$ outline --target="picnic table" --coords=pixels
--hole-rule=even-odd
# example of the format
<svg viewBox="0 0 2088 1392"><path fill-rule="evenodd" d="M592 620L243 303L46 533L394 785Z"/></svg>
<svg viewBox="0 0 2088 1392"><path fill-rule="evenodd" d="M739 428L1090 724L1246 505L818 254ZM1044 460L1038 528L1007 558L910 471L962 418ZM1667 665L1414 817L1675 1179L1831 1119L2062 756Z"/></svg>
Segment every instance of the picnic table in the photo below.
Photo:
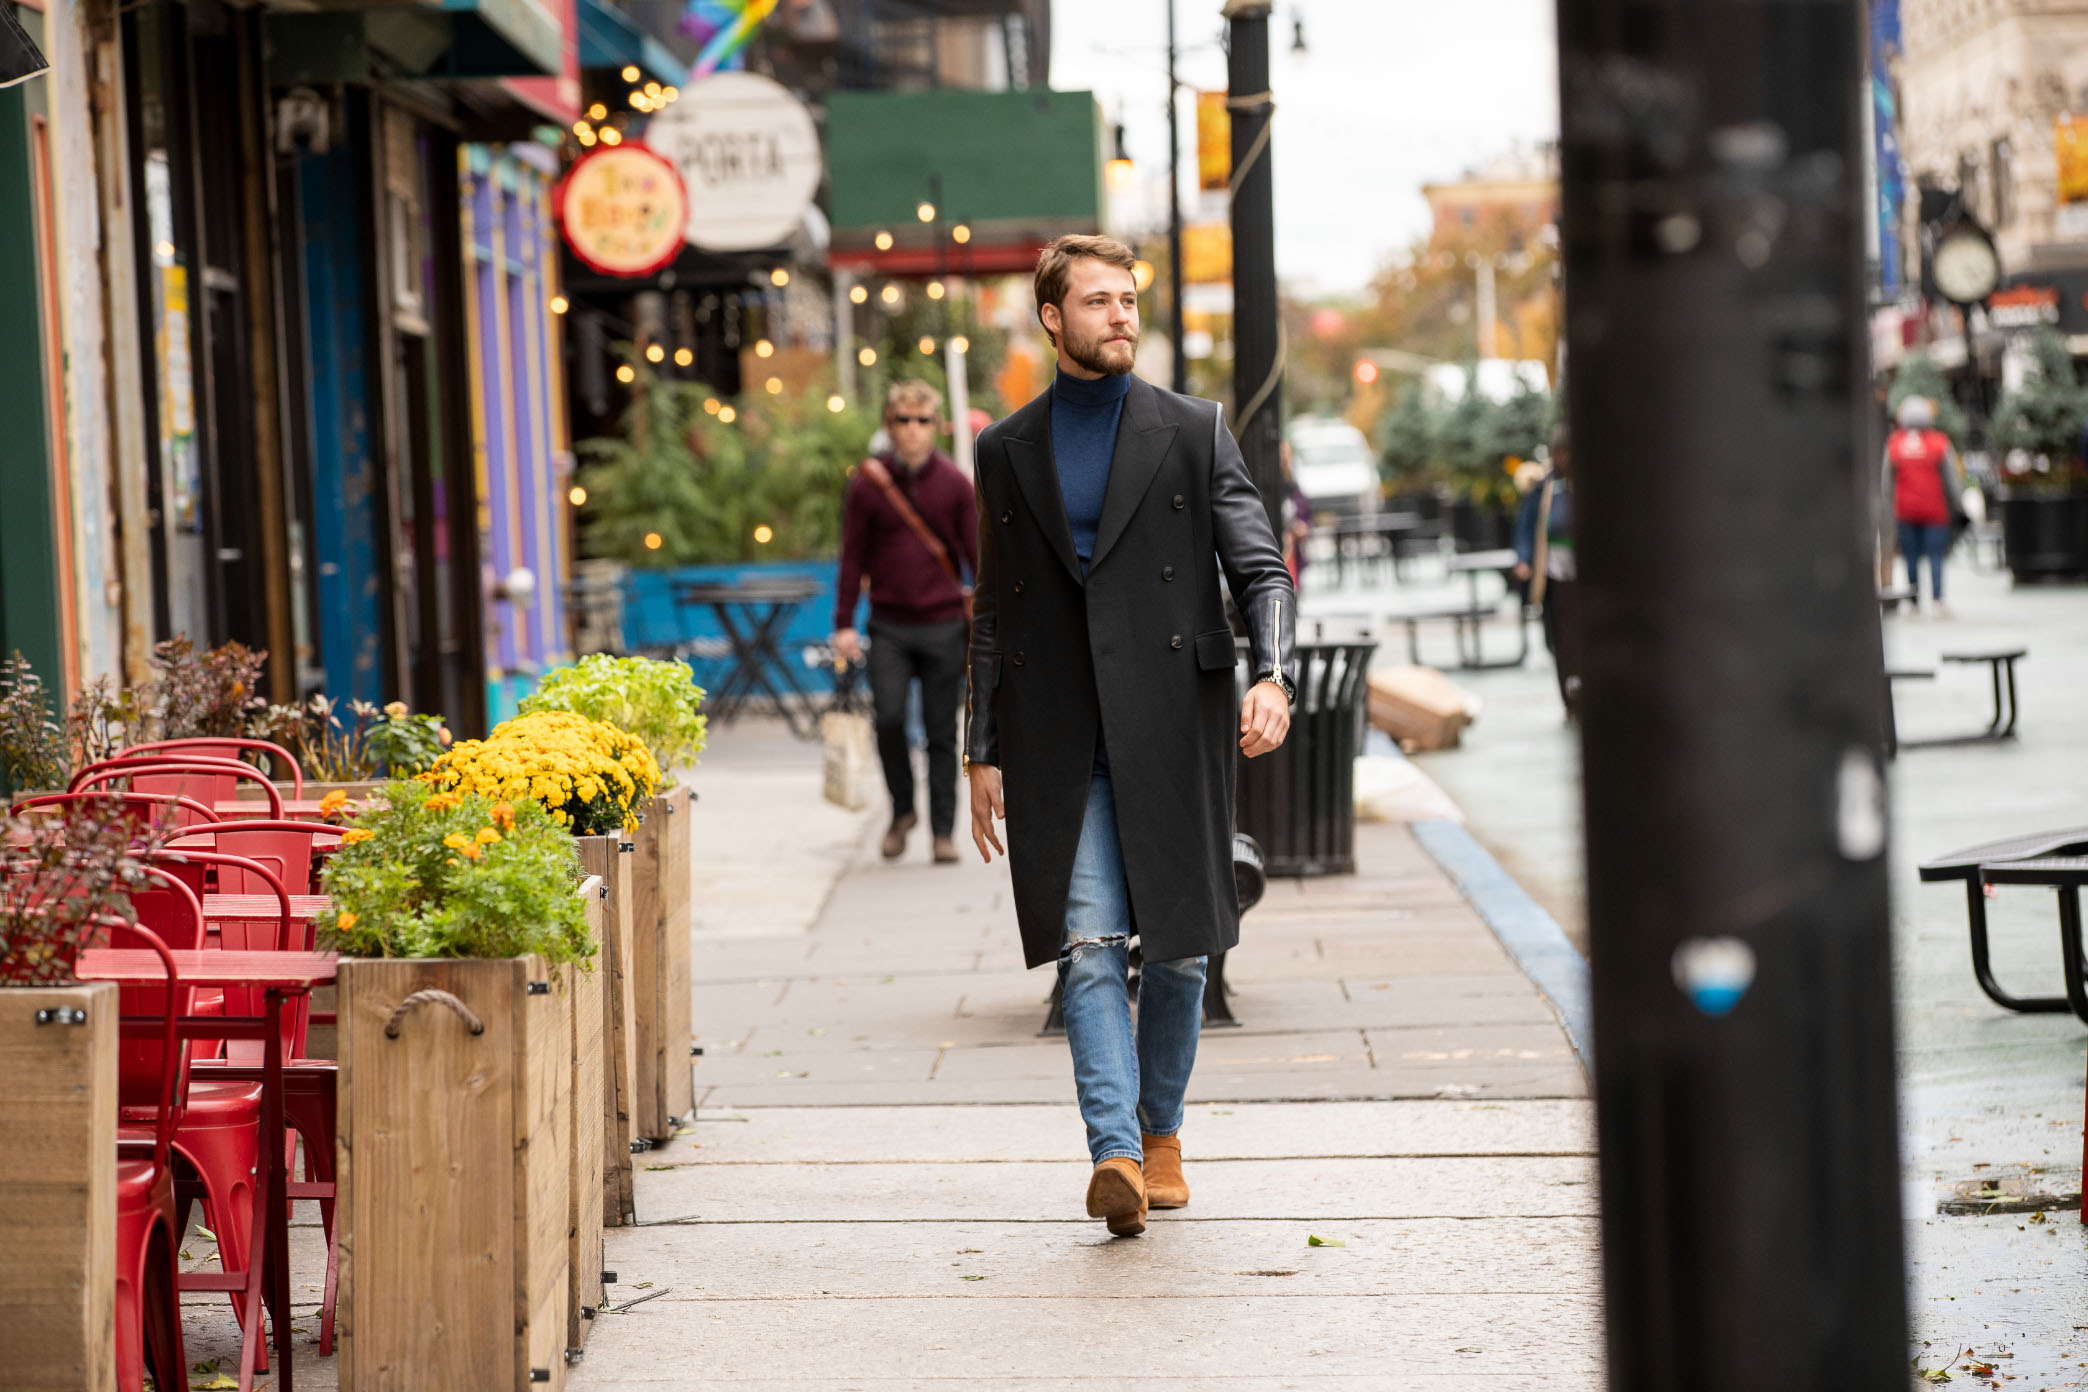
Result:
<svg viewBox="0 0 2088 1392"><path fill-rule="evenodd" d="M177 1028L184 1039L260 1040L264 1059L259 1066L219 1063L195 1073L215 1080L257 1082L262 1087L260 1133L265 1138L282 1136L285 1128L285 1083L282 1024L284 1004L336 979L335 954L288 951L173 950L171 954L182 986L263 991L265 1003L262 1015L182 1015ZM274 1332L276 1389L291 1392L294 1377L288 1227L292 1197L286 1145L275 1143L261 1146L263 1161L253 1187L253 1226L247 1271L236 1275L211 1272L187 1273L180 1278L180 1289L231 1293L241 1306L244 1328L239 1375L240 1389L251 1389L263 1335L263 1309ZM159 954L147 949L88 948L78 953L76 979L139 986L159 985L167 979ZM120 1031L126 1039L157 1040L163 1021L158 1016L123 1017Z"/></svg>
<svg viewBox="0 0 2088 1392"><path fill-rule="evenodd" d="M1428 621L1448 621L1454 626L1458 659L1456 665L1460 670L1491 670L1522 666L1529 656L1527 609L1517 600L1515 612L1518 646L1513 657L1490 660L1483 655L1483 624L1498 614L1498 604L1491 606L1481 603L1479 585L1481 575L1490 572L1507 573L1518 563L1517 552L1506 548L1453 554L1445 559L1446 571L1466 577L1470 601L1464 606L1386 615L1387 620L1405 625L1411 663L1423 665L1418 644L1418 625ZM1511 586L1502 598L1515 596Z"/></svg>
<svg viewBox="0 0 2088 1392"><path fill-rule="evenodd" d="M1984 889L1987 883L2042 883L2062 887L2064 881L2034 876L2055 873L2055 863L2081 860L2088 851L2088 825L2014 837L1974 845L1924 862L1917 868L1920 880L1926 883L1962 882L1966 888L1969 939L1975 978L1985 994L2004 1009L2025 1013L2055 1013L2075 1008L2072 978L2079 974L2078 897L2062 888L2060 910L2063 939L2069 912L2074 916L2076 941L2072 952L2067 996L2018 997L2003 989L1992 974ZM2002 877L1999 873L2005 866L2018 870L2025 866L2034 867L2031 878Z"/></svg>
<svg viewBox="0 0 2088 1392"><path fill-rule="evenodd" d="M1942 652L1939 656L1939 663L1971 667L1988 666L1992 692L1992 713L1988 724L1984 729L1957 735L1903 741L1898 738L1896 714L1892 698L1896 682L1935 679L1939 669L1914 667L1887 668L1887 752L1894 755L1902 748L1934 747L2013 739L2019 711L2014 664L2028 655L2025 647L2001 647Z"/></svg>
<svg viewBox="0 0 2088 1392"><path fill-rule="evenodd" d="M1375 585L1378 564L1389 558L1395 579L1403 579L1407 542L1422 530L1422 519L1416 513L1392 512L1373 515L1339 518L1323 530L1331 542L1336 586L1345 585L1350 564L1357 566L1359 578L1367 585Z"/></svg>
<svg viewBox="0 0 2088 1392"><path fill-rule="evenodd" d="M727 723L762 695L798 738L808 738L817 733L807 714L810 697L781 652L780 642L797 610L823 592L824 584L804 577L746 579L735 583L681 582L672 587L678 608L709 607L726 635L730 665L724 679L707 697L706 707L712 718Z"/></svg>

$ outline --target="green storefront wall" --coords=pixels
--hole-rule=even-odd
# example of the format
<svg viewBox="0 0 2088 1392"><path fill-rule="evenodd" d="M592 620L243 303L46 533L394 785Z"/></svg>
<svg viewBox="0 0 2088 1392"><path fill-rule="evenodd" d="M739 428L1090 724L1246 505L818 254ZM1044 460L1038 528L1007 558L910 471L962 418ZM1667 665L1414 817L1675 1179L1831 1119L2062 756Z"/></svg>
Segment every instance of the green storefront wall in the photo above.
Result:
<svg viewBox="0 0 2088 1392"><path fill-rule="evenodd" d="M930 196L931 178L939 176L944 218L978 224L1098 226L1103 207L1103 120L1092 92L1026 91L833 92L827 100L826 139L831 201L830 220L835 229L907 228L916 222L916 207Z"/></svg>
<svg viewBox="0 0 2088 1392"><path fill-rule="evenodd" d="M19 649L51 688L60 687L63 668L60 589L49 449L42 316L26 83L0 90L0 325L9 326L0 336L0 496L6 503L0 507L0 657Z"/></svg>

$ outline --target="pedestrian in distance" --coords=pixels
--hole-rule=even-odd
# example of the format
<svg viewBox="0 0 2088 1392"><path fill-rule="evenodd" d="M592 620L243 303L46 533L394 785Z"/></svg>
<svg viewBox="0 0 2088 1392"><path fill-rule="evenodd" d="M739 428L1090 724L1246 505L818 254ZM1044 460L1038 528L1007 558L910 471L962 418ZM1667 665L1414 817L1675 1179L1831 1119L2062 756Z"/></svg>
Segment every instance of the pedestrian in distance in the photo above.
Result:
<svg viewBox="0 0 2088 1392"><path fill-rule="evenodd" d="M893 809L881 849L886 860L900 859L919 817L907 722L910 691L918 681L926 736L929 818L934 862L956 863L957 714L963 691L969 594L964 576L977 574L978 554L972 483L935 444L943 427L941 396L932 385L916 379L896 383L888 389L884 418L890 451L863 460L846 492L832 647L838 657L850 662L863 660L862 636L854 626L860 591L867 580L870 607L868 667L878 751Z"/></svg>
<svg viewBox="0 0 2088 1392"><path fill-rule="evenodd" d="M1131 374L1140 328L1133 252L1107 236L1062 236L1041 254L1033 281L1039 318L1058 351L1051 388L980 435L976 455L981 559L971 643L967 750L973 839L984 859L1008 855L1026 964L1056 964L1075 1082L1093 1164L1085 1208L1119 1236L1143 1232L1149 1208L1186 1205L1179 1132L1201 1024L1206 958L1237 943L1239 914L1232 865L1235 758L1274 751L1287 736L1293 692L1295 592L1266 512L1217 404L1158 389ZM1236 686L1236 646L1221 600L1220 571L1250 633L1250 684L1242 701ZM1142 958L1136 1027L1127 1004L1129 939L1138 934Z"/></svg>
<svg viewBox="0 0 2088 1392"><path fill-rule="evenodd" d="M1928 560L1930 575L1930 613L1944 617L1944 565L1963 507L1964 480L1959 458L1947 435L1935 428L1935 405L1925 397L1909 396L1901 402L1896 414L1898 427L1888 438L1884 454L1883 485L1892 501L1899 549L1906 565L1911 602L1918 612L1921 592L1921 560Z"/></svg>
<svg viewBox="0 0 2088 1392"><path fill-rule="evenodd" d="M1553 658L1560 695L1569 720L1577 719L1582 669L1582 651L1576 557L1573 540L1570 429L1562 421L1551 434L1549 468L1519 504L1513 544L1517 559L1513 576L1526 588L1527 604L1539 607L1547 646Z"/></svg>

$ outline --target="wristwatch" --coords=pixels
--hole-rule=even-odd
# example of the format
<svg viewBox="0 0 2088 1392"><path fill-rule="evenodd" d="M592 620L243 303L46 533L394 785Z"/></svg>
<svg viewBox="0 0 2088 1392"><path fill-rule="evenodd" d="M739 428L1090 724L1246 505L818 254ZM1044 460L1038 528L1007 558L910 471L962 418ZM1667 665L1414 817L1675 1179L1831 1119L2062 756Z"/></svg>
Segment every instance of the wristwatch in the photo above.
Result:
<svg viewBox="0 0 2088 1392"><path fill-rule="evenodd" d="M1297 698L1296 688L1286 674L1279 668L1272 668L1258 675L1255 684L1270 682L1277 684L1284 693L1289 703L1294 705Z"/></svg>

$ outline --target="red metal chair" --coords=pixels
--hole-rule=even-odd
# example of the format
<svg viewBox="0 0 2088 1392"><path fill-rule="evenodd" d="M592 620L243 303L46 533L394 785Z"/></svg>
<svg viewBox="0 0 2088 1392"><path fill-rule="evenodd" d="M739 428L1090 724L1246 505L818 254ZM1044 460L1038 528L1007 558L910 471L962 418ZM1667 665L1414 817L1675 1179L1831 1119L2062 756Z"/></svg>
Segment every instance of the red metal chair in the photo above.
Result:
<svg viewBox="0 0 2088 1392"><path fill-rule="evenodd" d="M302 798L303 788L301 768L292 754L282 746L266 740L230 737L190 737L144 742L126 747L114 756L119 759L148 755L170 756L178 759L199 758L238 760L241 751L259 752L279 760L288 769L293 788L292 798Z"/></svg>
<svg viewBox="0 0 2088 1392"><path fill-rule="evenodd" d="M338 1253L335 1238L335 1144L338 1130L335 1070L332 1061L306 1058L310 1013L308 999L301 998L285 1011L285 1115L304 1147L304 1185L292 1197L317 1198L329 1253L321 1313L320 1349L323 1356L332 1352ZM309 879L311 840L323 836L339 841L346 829L318 823L234 820L185 832L168 844L169 854L183 852L188 842L209 840L220 850L275 868L282 885L298 884L296 863L277 869L288 858L281 843L293 840L304 853L302 874ZM219 882L223 893L273 893L275 887L264 878L234 864L219 862ZM294 922L284 942L291 950L312 950L315 936L311 921ZM228 1063L260 1063L260 1044L237 1040L226 1047ZM224 948L260 947L242 940L236 943L228 932L221 937Z"/></svg>
<svg viewBox="0 0 2088 1392"><path fill-rule="evenodd" d="M197 839L209 840L213 848L259 863L271 870L293 894L315 892L313 838L323 836L338 842L348 829L326 823L289 819L279 820L235 818L181 832L170 843L170 848ZM269 884L232 866L218 870L219 893L251 894L272 892Z"/></svg>
<svg viewBox="0 0 2088 1392"><path fill-rule="evenodd" d="M217 1238L220 1266L228 1279L245 1274L252 1249L253 1186L264 1139L260 1133L260 1087L251 1082L209 1081L199 1074L191 1083L173 1147L195 1170L199 1184L178 1186L177 1198L202 1198L207 1220ZM174 930L172 922L193 905L195 924L203 926L202 904L176 869L212 865L235 868L272 882L281 911L272 931L263 931L254 920L221 923L216 945L199 931L194 946L250 951L284 950L291 946L291 908L288 893L265 867L221 852L156 850L145 855L146 872L169 889L134 894L133 906L142 924ZM263 1004L245 991L227 991L219 1013L250 1016L262 1014ZM235 1041L226 1047L252 1056L231 1061L260 1061L260 1041ZM132 1124L142 1119L127 1113L123 1120Z"/></svg>
<svg viewBox="0 0 2088 1392"><path fill-rule="evenodd" d="M283 818L282 797L272 782L253 765L230 759L183 758L178 760L150 754L133 757L120 757L89 765L75 775L66 791L84 791L106 783L125 781L134 792L187 795L214 809L217 802L233 799L240 781L253 781L265 791L271 819Z"/></svg>
<svg viewBox="0 0 2088 1392"><path fill-rule="evenodd" d="M191 993L183 991L168 945L148 928L125 926L111 930L112 945L150 948L160 956L168 980L165 988L125 988L118 994L123 1013L147 1013L142 998L157 994L163 1023L154 1070L124 1075L119 1086L120 1103L140 1111L150 1106L153 1114L149 1137L136 1134L119 1140L116 1187L114 1334L117 1386L124 1392L142 1392L148 1361L158 1389L186 1387L188 1370L181 1339L178 1254L181 1227L173 1183L173 1137L181 1121L186 1094L186 1051L178 1041L178 1019ZM201 905L190 895L193 931L200 936Z"/></svg>

